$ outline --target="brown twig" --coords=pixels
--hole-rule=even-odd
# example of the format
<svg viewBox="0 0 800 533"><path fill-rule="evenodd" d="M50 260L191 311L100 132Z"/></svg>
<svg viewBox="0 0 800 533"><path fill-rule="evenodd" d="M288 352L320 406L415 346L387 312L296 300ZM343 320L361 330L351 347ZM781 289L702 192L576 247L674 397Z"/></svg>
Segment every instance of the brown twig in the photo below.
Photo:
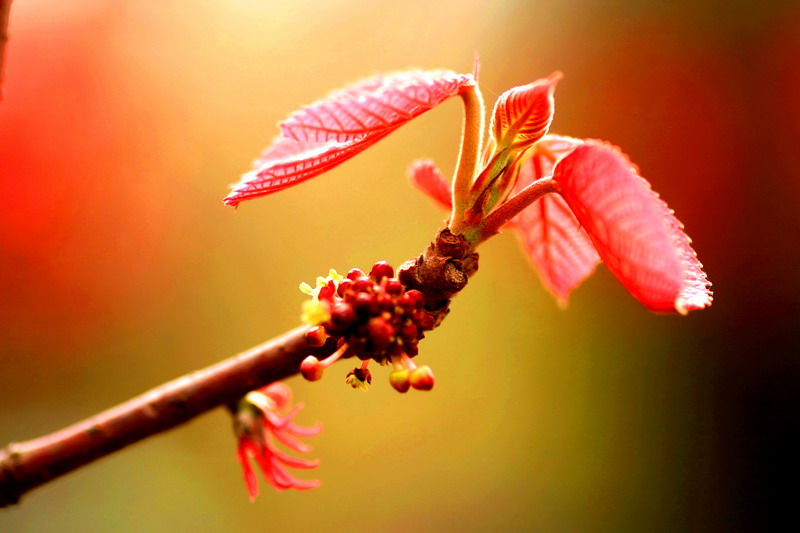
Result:
<svg viewBox="0 0 800 533"><path fill-rule="evenodd" d="M297 373L302 358L310 354L326 356L335 351L335 342L331 341L319 348L311 347L303 337L308 328L304 325L231 358L171 381L106 411L54 433L29 441L9 444L0 454L0 507L17 503L23 494L38 486L142 439L175 427L211 409L234 402L249 391Z"/></svg>
<svg viewBox="0 0 800 533"><path fill-rule="evenodd" d="M335 351L337 338L331 337L322 347L314 348L304 340L308 327L302 326L231 358L174 380L99 414L54 433L28 441L10 444L0 452L0 508L14 504L28 491L140 440L175 427L214 408L231 404L250 391L298 373L300 364L307 355L326 357ZM477 269L477 256L463 238L446 229L441 231L421 256L404 264L398 272L406 287L419 289L426 297L426 307L440 322L447 313L450 299L466 285L468 279Z"/></svg>
<svg viewBox="0 0 800 533"><path fill-rule="evenodd" d="M9 38L8 29L10 10L12 0L0 0L0 100L2 100L3 94L2 90L4 67L5 48Z"/></svg>

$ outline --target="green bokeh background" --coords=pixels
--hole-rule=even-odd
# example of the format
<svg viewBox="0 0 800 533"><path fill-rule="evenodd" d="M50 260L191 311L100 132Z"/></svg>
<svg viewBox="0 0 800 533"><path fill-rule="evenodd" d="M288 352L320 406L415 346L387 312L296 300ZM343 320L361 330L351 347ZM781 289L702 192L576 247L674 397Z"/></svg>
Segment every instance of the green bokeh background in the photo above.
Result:
<svg viewBox="0 0 800 533"><path fill-rule="evenodd" d="M481 53L481 83L488 105L505 90L562 69L552 132L607 139L622 146L685 223L716 290L715 306L687 317L649 315L603 268L574 293L568 310L558 310L509 235L501 235L481 248L481 270L457 299L445 324L422 343L421 361L432 366L438 379L432 393L396 394L379 368L369 394L353 392L334 370L319 384L290 379L296 398L306 404L300 423L322 422L326 430L313 441L322 488L307 493L264 491L254 505L247 501L227 413L218 411L125 450L30 493L19 507L0 511L0 532L320 531L771 531L797 501L800 364L798 360L797 143L800 139L800 9L791 3L590 1L224 2L174 0L161 2L19 0L13 4L0 120L0 441L24 440L60 428L186 372L211 364L297 325L302 296L296 286L332 269L367 268L380 258L398 264L420 252L442 224L443 214L405 182L405 166L415 158L433 157L446 173L455 167L461 118L460 102L447 102L335 170L301 186L230 209L220 204L227 188L276 133L275 122L335 88L375 72L415 67L471 71L474 51Z"/></svg>

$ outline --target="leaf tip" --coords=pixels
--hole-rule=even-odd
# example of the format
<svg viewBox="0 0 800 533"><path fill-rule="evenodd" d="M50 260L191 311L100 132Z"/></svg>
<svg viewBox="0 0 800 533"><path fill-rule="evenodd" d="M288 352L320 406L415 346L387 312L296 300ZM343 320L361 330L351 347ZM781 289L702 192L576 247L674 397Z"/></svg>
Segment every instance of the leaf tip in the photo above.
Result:
<svg viewBox="0 0 800 533"><path fill-rule="evenodd" d="M563 79L564 76L562 71L558 70L556 70L547 77L546 79L550 81L552 87L556 87L555 86L559 81Z"/></svg>
<svg viewBox="0 0 800 533"><path fill-rule="evenodd" d="M407 175L410 183L429 197L439 206L446 210L452 209L452 202L450 185L431 159L420 159L412 162L407 169Z"/></svg>
<svg viewBox="0 0 800 533"><path fill-rule="evenodd" d="M686 316L690 311L701 310L711 306L713 302L713 292L707 289L711 282L706 282L705 288L688 294L682 294L677 297L675 301L675 310L681 315Z"/></svg>
<svg viewBox="0 0 800 533"><path fill-rule="evenodd" d="M475 49L474 55L473 70L472 75L476 83L479 79L480 69L480 53Z"/></svg>
<svg viewBox="0 0 800 533"><path fill-rule="evenodd" d="M710 306L712 299L709 282L680 222L666 204L653 190L624 153L609 143L588 140L555 166L554 178L562 187L562 194L589 235L602 260L632 295L651 311L684 314Z"/></svg>

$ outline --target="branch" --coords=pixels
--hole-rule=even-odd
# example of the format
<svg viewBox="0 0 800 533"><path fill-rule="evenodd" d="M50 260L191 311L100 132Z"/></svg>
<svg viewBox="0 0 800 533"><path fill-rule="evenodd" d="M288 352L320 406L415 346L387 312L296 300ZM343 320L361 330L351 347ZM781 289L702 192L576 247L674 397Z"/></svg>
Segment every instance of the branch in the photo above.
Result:
<svg viewBox="0 0 800 533"><path fill-rule="evenodd" d="M178 378L108 410L56 432L30 441L9 444L0 454L0 508L14 504L27 492L49 481L150 436L173 428L217 407L230 405L250 391L298 373L302 360L307 356L327 357L335 351L338 338L332 337L321 347L313 347L304 339L309 326L302 326L231 358ZM406 262L399 270L398 275L406 287L420 290L425 296L427 309L439 324L449 310L449 299L466 286L468 279L477 269L478 256L461 236L444 229L419 257Z"/></svg>
<svg viewBox="0 0 800 533"><path fill-rule="evenodd" d="M136 442L184 423L214 408L233 403L249 391L298 373L300 363L306 355L328 356L335 350L335 339L330 339L323 347L315 348L306 343L304 335L308 327L302 326L233 357L169 382L108 410L56 432L29 441L9 444L0 454L0 508L17 503L22 495L38 486Z"/></svg>
<svg viewBox="0 0 800 533"><path fill-rule="evenodd" d="M12 0L0 0L0 100L2 100L3 95L2 90L4 59L6 44L9 38L8 29L10 10Z"/></svg>

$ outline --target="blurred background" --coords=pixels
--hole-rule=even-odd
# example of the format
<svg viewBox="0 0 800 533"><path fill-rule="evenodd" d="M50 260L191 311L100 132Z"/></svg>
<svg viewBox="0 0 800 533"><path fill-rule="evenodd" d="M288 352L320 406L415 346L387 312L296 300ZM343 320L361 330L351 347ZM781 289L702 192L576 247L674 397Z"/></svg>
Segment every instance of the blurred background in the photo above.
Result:
<svg viewBox="0 0 800 533"><path fill-rule="evenodd" d="M277 195L226 208L220 199L277 131L276 126L289 112L363 76L410 67L471 71L475 51L481 55L481 83L488 106L503 91L562 69L566 78L557 86L554 133L607 139L623 147L685 224L715 289L715 306L687 317L649 315L603 268L573 294L568 311L559 310L523 257L512 235L501 235L481 248L481 270L456 300L449 319L422 344L421 362L432 365L438 380L432 393L396 394L381 368L368 395L343 384L346 365L338 366L319 384L291 379L296 398L307 404L299 423L324 422L325 432L312 442L321 467L298 476L320 478L324 486L308 493L264 491L254 505L247 500L227 414L220 410L121 452L26 495L21 506L0 511L0 530L9 532L162 531L768 531L787 518L797 527L800 359L796 337L800 318L797 151L800 131L800 7L796 2L482 1L197 1L18 0L13 4L0 115L0 440L3 445L58 429L178 376L244 350L298 324L301 281L385 259L396 265L420 252L442 224L443 214L406 183L405 168L412 159L432 156L447 174L456 165L462 104L450 100L328 174Z"/></svg>

